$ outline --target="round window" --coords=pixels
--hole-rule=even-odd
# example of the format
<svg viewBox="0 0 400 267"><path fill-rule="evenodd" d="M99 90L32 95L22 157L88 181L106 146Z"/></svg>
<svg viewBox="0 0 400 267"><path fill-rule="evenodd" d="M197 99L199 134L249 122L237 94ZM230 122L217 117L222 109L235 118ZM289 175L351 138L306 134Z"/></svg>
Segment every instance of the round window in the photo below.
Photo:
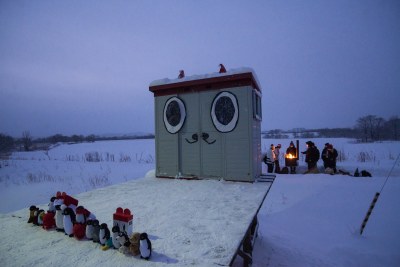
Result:
<svg viewBox="0 0 400 267"><path fill-rule="evenodd" d="M186 116L185 106L182 100L176 97L172 97L165 103L164 110L163 121L164 119L164 124L168 132L173 134L178 132L182 127L184 123Z"/></svg>
<svg viewBox="0 0 400 267"><path fill-rule="evenodd" d="M220 92L214 99L212 104L211 113L211 117L214 125L218 131L223 132L228 132L232 131L236 127L238 120L238 103L235 95L229 92Z"/></svg>

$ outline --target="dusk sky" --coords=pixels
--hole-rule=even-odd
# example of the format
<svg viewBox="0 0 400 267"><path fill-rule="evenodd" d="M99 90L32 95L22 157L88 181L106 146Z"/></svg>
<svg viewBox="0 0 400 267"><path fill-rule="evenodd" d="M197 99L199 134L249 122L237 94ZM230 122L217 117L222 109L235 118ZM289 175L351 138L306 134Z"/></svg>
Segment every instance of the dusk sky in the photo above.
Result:
<svg viewBox="0 0 400 267"><path fill-rule="evenodd" d="M372 114L388 119L400 113L400 1L396 0L274 1L151 1L36 1L0 0L0 133L20 137L27 129L35 138L53 135L129 133L139 132L154 133L154 96L148 89L153 80L177 77L181 68L187 76L218 72L218 64L223 63L227 70L249 66L256 71L262 90L263 117L262 130L272 129L353 127L359 117Z"/></svg>

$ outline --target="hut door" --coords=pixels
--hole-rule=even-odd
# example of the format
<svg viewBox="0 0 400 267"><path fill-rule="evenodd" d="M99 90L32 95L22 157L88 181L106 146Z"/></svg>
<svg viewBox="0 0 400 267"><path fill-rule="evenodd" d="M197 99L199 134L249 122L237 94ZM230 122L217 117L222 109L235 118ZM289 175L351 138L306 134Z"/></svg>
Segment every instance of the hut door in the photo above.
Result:
<svg viewBox="0 0 400 267"><path fill-rule="evenodd" d="M211 91L181 95L180 97L185 103L187 114L186 120L180 135L180 171L182 176L187 178L196 177L217 178L222 176L222 159L220 134L213 125L210 114L212 101L215 94Z"/></svg>

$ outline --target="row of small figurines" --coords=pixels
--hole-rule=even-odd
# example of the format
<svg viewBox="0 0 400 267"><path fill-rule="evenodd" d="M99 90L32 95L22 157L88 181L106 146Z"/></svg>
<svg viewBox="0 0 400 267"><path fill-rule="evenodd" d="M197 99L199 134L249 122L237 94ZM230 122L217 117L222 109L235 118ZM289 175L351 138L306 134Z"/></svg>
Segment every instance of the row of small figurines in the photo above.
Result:
<svg viewBox="0 0 400 267"><path fill-rule="evenodd" d="M77 207L72 204L66 206L61 197L52 197L49 204L49 209L47 213L43 210L35 206L31 206L28 222L38 226L42 226L44 229L49 230L54 228L59 232L63 232L70 237L74 237L80 240L85 238L101 245L101 250L106 250L110 248L118 249L122 253L135 256L140 255L141 258L148 260L151 256L152 247L149 239L147 233L141 233L135 232L129 237L125 229L121 229L117 223L112 228L112 236L106 223L100 224L95 215L82 206Z"/></svg>

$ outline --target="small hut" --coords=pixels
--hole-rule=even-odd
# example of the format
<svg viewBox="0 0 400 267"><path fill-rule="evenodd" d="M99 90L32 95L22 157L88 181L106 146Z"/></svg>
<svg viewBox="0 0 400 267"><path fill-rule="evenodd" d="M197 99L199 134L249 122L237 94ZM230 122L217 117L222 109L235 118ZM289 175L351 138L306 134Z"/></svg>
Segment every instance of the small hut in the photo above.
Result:
<svg viewBox="0 0 400 267"><path fill-rule="evenodd" d="M248 68L243 68L222 73L217 73L187 77L172 80L168 79L157 80L150 84L149 90L154 93L155 105L156 176L167 178L206 179L220 179L252 182L261 175L261 90L254 71Z"/></svg>

